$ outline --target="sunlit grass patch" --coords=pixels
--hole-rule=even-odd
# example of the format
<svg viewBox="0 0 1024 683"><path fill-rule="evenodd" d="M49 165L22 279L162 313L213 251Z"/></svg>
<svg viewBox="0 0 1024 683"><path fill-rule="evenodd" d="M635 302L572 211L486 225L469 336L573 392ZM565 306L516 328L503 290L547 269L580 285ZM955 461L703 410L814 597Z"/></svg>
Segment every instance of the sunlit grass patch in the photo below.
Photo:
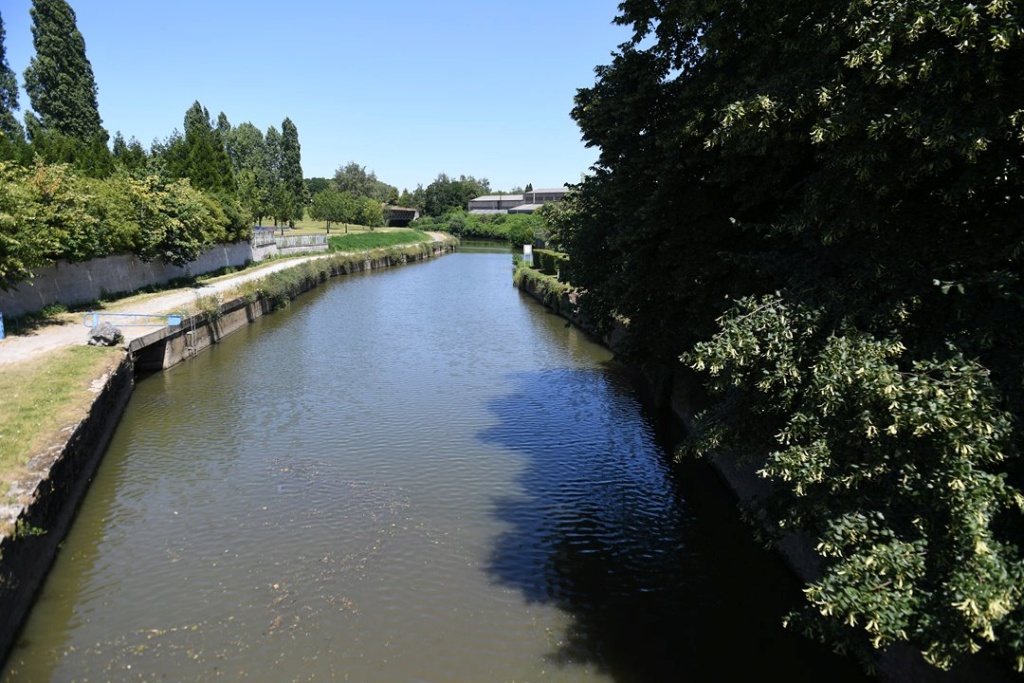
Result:
<svg viewBox="0 0 1024 683"><path fill-rule="evenodd" d="M352 233L345 235L333 235L327 240L332 251L353 251L380 248L404 244L433 241L431 237L422 231L410 229L402 229L398 230L365 232L361 233Z"/></svg>
<svg viewBox="0 0 1024 683"><path fill-rule="evenodd" d="M0 503L7 502L9 485L25 474L28 462L32 457L64 442L67 437L66 428L75 424L85 416L95 398L90 386L95 380L117 367L124 354L124 349L83 346L77 346L55 351L37 359L3 367L0 371Z"/></svg>

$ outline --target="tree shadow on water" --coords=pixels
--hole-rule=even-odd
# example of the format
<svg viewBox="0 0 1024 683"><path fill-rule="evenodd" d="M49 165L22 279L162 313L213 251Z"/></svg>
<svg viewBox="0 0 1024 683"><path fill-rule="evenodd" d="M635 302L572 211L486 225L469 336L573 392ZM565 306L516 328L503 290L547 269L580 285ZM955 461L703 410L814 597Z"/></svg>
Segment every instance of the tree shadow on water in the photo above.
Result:
<svg viewBox="0 0 1024 683"><path fill-rule="evenodd" d="M652 419L638 403L628 379L613 368L544 370L518 373L508 379L513 391L492 401L488 407L499 422L479 435L481 440L523 458L516 490L494 501L493 514L508 529L496 539L486 568L495 583L518 590L528 602L555 606L568 617L568 625L547 657L553 664L589 666L614 681L739 681L778 678L793 681L868 681L853 660L843 659L781 627L783 615L800 604L800 587L776 555L760 548L739 518L734 501L713 472L703 463L673 464L660 442Z"/></svg>

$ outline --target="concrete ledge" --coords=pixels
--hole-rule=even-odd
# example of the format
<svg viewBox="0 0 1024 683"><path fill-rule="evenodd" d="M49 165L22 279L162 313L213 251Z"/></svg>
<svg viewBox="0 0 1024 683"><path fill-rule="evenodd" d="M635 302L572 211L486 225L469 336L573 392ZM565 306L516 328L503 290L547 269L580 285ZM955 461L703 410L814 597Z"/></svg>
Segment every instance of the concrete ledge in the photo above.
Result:
<svg viewBox="0 0 1024 683"><path fill-rule="evenodd" d="M0 538L0 663L5 659L68 531L124 410L133 388L134 372L130 356L126 356L114 373L104 377L96 398L85 418L74 427L64 446L35 457L29 465L35 476L18 493L29 502L20 510L14 535Z"/></svg>

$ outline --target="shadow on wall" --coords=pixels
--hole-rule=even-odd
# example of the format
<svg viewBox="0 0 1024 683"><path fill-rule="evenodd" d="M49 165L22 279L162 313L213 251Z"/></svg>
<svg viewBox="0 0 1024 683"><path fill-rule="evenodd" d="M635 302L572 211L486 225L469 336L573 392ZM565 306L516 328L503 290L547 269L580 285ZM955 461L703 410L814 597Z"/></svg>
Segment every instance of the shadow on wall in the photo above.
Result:
<svg viewBox="0 0 1024 683"><path fill-rule="evenodd" d="M495 583L516 589L530 602L557 606L571 621L549 659L554 664L592 666L617 681L803 680L868 681L855 661L840 658L820 646L782 629L782 616L800 602L800 587L778 557L754 544L750 529L740 520L733 499L708 466L701 463L673 465L658 442L651 419L639 405L625 373L609 367L604 370L558 369L519 373L509 380L518 390L494 400L489 407L499 423L479 435L484 442L500 446L524 460L519 491L494 501L494 515L510 529L496 539L486 568Z"/></svg>

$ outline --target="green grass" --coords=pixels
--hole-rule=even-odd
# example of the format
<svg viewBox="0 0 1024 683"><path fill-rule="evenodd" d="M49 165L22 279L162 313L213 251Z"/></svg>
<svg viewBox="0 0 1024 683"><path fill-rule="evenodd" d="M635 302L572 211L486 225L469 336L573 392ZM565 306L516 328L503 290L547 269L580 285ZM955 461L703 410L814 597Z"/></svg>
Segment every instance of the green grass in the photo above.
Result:
<svg viewBox="0 0 1024 683"><path fill-rule="evenodd" d="M4 366L0 375L0 485L2 492L0 503L11 502L5 499L10 484L26 474L27 464L32 457L64 443L67 437L64 429L79 422L87 413L95 397L89 386L93 381L115 368L124 356L124 349L83 346L76 346L52 352L32 361Z"/></svg>
<svg viewBox="0 0 1024 683"><path fill-rule="evenodd" d="M372 232L352 233L345 235L332 235L328 241L331 251L356 251L394 246L398 245L432 241L431 237L419 230L407 229L394 229L387 231L376 230Z"/></svg>
<svg viewBox="0 0 1024 683"><path fill-rule="evenodd" d="M320 234L327 234L326 221L315 221L305 216L302 220L295 221L295 227L291 229L285 229L285 236L296 236ZM346 234L346 229L349 234L354 232L359 233L372 231L366 226L351 224L339 224L335 223L331 225L330 235L341 234ZM265 218L263 222L263 228L274 228L273 220ZM374 231L384 230L384 228L376 228ZM280 233L280 228L276 228Z"/></svg>

